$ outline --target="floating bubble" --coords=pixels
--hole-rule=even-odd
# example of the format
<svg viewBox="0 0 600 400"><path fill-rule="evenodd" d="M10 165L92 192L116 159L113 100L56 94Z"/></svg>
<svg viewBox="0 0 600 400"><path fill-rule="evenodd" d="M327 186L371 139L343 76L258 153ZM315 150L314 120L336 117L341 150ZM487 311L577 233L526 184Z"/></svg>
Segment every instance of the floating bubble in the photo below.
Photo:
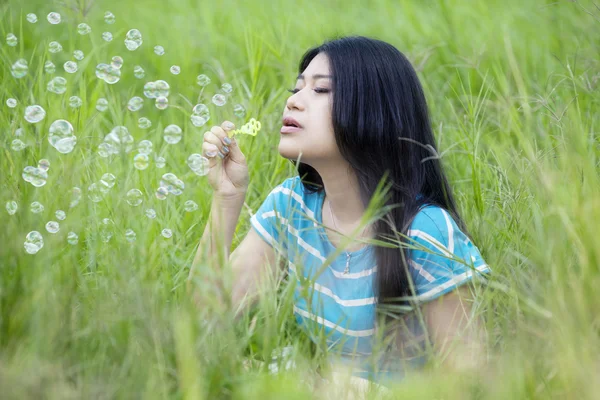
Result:
<svg viewBox="0 0 600 400"><path fill-rule="evenodd" d="M78 108L82 106L83 102L81 98L77 96L71 96L69 99L69 106L72 108Z"/></svg>
<svg viewBox="0 0 600 400"><path fill-rule="evenodd" d="M102 35L102 39L107 42L111 42L113 40L113 36L112 33L108 32L103 32Z"/></svg>
<svg viewBox="0 0 600 400"><path fill-rule="evenodd" d="M55 12L51 12L47 15L47 19L49 23L55 25L55 24L59 24L61 21L61 16L59 13Z"/></svg>
<svg viewBox="0 0 600 400"><path fill-rule="evenodd" d="M80 61L84 59L84 55L83 51L79 50L75 50L73 53L73 57L77 60Z"/></svg>
<svg viewBox="0 0 600 400"><path fill-rule="evenodd" d="M134 67L134 74L135 78L139 79L143 79L145 77L145 73L144 69L140 66L139 65Z"/></svg>
<svg viewBox="0 0 600 400"><path fill-rule="evenodd" d="M107 193L110 189L114 187L116 181L116 177L111 173L106 173L104 174L103 174L99 182L100 186L99 185L100 190L104 193Z"/></svg>
<svg viewBox="0 0 600 400"><path fill-rule="evenodd" d="M205 117L209 115L209 109L205 104L199 103L201 104L197 104L193 107L192 112L194 114Z"/></svg>
<svg viewBox="0 0 600 400"><path fill-rule="evenodd" d="M138 189L132 189L127 192L126 196L126 200L128 204L135 207L140 205L143 201L143 197L142 192Z"/></svg>
<svg viewBox="0 0 600 400"><path fill-rule="evenodd" d="M26 60L24 59L19 59L12 65L11 70L11 72L12 76L18 79L22 78L27 75L28 71L28 64Z"/></svg>
<svg viewBox="0 0 600 400"><path fill-rule="evenodd" d="M113 67L115 66L109 65L107 69L106 70L106 74L104 78L104 81L109 84L113 84L117 83L120 79L121 75L121 73L120 69Z"/></svg>
<svg viewBox="0 0 600 400"><path fill-rule="evenodd" d="M241 118L245 117L246 113L246 109L240 104L236 104L235 106L234 104L234 115L240 118Z"/></svg>
<svg viewBox="0 0 600 400"><path fill-rule="evenodd" d="M20 151L27 147L26 146L26 145L22 140L18 139L14 139L11 143L11 149L14 151Z"/></svg>
<svg viewBox="0 0 600 400"><path fill-rule="evenodd" d="M12 98L8 98L6 101L7 106L10 108L14 108L16 107L18 103L16 99Z"/></svg>
<svg viewBox="0 0 600 400"><path fill-rule="evenodd" d="M165 238L167 238L167 239L172 237L172 231L169 229L166 228L161 231L161 235Z"/></svg>
<svg viewBox="0 0 600 400"><path fill-rule="evenodd" d="M142 37L142 36L139 30L135 29L132 29L127 32L125 40L125 44L126 48L130 51L134 51L141 46L142 42L143 42Z"/></svg>
<svg viewBox="0 0 600 400"><path fill-rule="evenodd" d="M54 64L50 61L46 61L44 65L44 69L46 73L51 74L55 73L56 68Z"/></svg>
<svg viewBox="0 0 600 400"><path fill-rule="evenodd" d="M30 23L37 23L38 19L36 14L32 13L28 13L26 16L26 20Z"/></svg>
<svg viewBox="0 0 600 400"><path fill-rule="evenodd" d="M52 79L47 85L47 90L54 93L58 94L62 94L66 92L67 88L67 81L64 77L57 76Z"/></svg>
<svg viewBox="0 0 600 400"><path fill-rule="evenodd" d="M9 215L13 215L17 212L18 208L18 204L14 201L8 201L6 204L6 209Z"/></svg>
<svg viewBox="0 0 600 400"><path fill-rule="evenodd" d="M42 235L37 231L30 231L26 236L24 244L25 251L29 254L36 254L44 246L43 239Z"/></svg>
<svg viewBox="0 0 600 400"><path fill-rule="evenodd" d="M138 121L138 127L142 129L147 129L151 127L152 125L151 121L148 118L144 117L140 117Z"/></svg>
<svg viewBox="0 0 600 400"><path fill-rule="evenodd" d="M96 203L101 201L103 197L103 194L98 183L93 183L89 185L88 190L88 197L91 201Z"/></svg>
<svg viewBox="0 0 600 400"><path fill-rule="evenodd" d="M108 144L108 150L110 154L117 154L122 152L129 153L133 149L134 143L134 139L125 126L117 126L112 129L110 133L105 136L104 142Z"/></svg>
<svg viewBox="0 0 600 400"><path fill-rule="evenodd" d="M231 84L227 83L223 83L221 87L221 89L224 93L229 94L232 92L233 88Z"/></svg>
<svg viewBox="0 0 600 400"><path fill-rule="evenodd" d="M125 237L128 242L134 242L136 239L136 233L131 229L127 229L125 233Z"/></svg>
<svg viewBox="0 0 600 400"><path fill-rule="evenodd" d="M37 123L41 121L45 118L46 113L45 111L41 106L37 105L32 105L34 106L30 106L26 107L24 118L27 122L33 123Z"/></svg>
<svg viewBox="0 0 600 400"><path fill-rule="evenodd" d="M208 76L204 74L201 74L197 76L197 84L200 86L207 86L209 83L210 85L211 80Z"/></svg>
<svg viewBox="0 0 600 400"><path fill-rule="evenodd" d="M184 204L184 210L187 212L193 212L197 210L198 208L198 204L192 200L187 200Z"/></svg>
<svg viewBox="0 0 600 400"><path fill-rule="evenodd" d="M138 152L141 154L149 155L151 153L153 149L153 145L151 141L149 140L143 140L139 142L138 147Z"/></svg>
<svg viewBox="0 0 600 400"><path fill-rule="evenodd" d="M151 98L156 98L158 97L158 93L155 82L147 82L144 86L144 95L148 98L153 99Z"/></svg>
<svg viewBox="0 0 600 400"><path fill-rule="evenodd" d="M35 214L38 214L43 212L45 208L44 207L40 202L36 201L35 201L30 204L30 211Z"/></svg>
<svg viewBox="0 0 600 400"><path fill-rule="evenodd" d="M19 128L15 130L14 135L18 137L23 136L23 129L21 128Z"/></svg>
<svg viewBox="0 0 600 400"><path fill-rule="evenodd" d="M119 56L113 56L111 60L111 65L112 67L120 70L124 62L123 58Z"/></svg>
<svg viewBox="0 0 600 400"><path fill-rule="evenodd" d="M16 46L18 42L18 38L12 33L8 33L6 38L6 42L8 46L14 47Z"/></svg>
<svg viewBox="0 0 600 400"><path fill-rule="evenodd" d="M189 155L187 161L188 165L193 172L197 175L202 176L207 175L209 171L209 160L201 155L196 153Z"/></svg>
<svg viewBox="0 0 600 400"><path fill-rule="evenodd" d="M134 165L135 168L139 170L145 170L149 165L149 159L148 155L140 153L135 156L133 161Z"/></svg>
<svg viewBox="0 0 600 400"><path fill-rule="evenodd" d="M160 56L164 55L165 51L163 46L158 45L154 47L154 53Z"/></svg>
<svg viewBox="0 0 600 400"><path fill-rule="evenodd" d="M50 127L48 141L56 150L63 154L68 154L74 149L77 139L74 133L73 125L67 120L60 119L53 122Z"/></svg>
<svg viewBox="0 0 600 400"><path fill-rule="evenodd" d="M178 178L175 174L171 173L167 173L162 176L160 183L160 187L167 189L168 193L178 196L182 194L185 187L184 182Z"/></svg>
<svg viewBox="0 0 600 400"><path fill-rule="evenodd" d="M178 125L172 124L167 126L164 130L163 135L163 139L169 144L175 144L179 142L181 140L182 136L182 130Z"/></svg>
<svg viewBox="0 0 600 400"><path fill-rule="evenodd" d="M104 13L104 19L105 23L110 24L114 24L116 20L116 18L114 14L112 12L108 11Z"/></svg>
<svg viewBox="0 0 600 400"><path fill-rule="evenodd" d="M161 200L165 200L168 194L169 193L167 188L160 186L156 191L155 195L157 199Z"/></svg>
<svg viewBox="0 0 600 400"><path fill-rule="evenodd" d="M47 172L39 168L34 167L30 166L26 166L23 171L22 176L25 181L30 183L35 187L40 187L45 185L47 180L48 176Z"/></svg>
<svg viewBox="0 0 600 400"><path fill-rule="evenodd" d="M66 61L63 66L65 71L68 73L72 73L70 74L77 72L78 68L78 66L76 62L72 61Z"/></svg>
<svg viewBox="0 0 600 400"><path fill-rule="evenodd" d="M78 236L75 232L72 231L68 233L67 238L67 242L71 245L77 245L79 237Z"/></svg>
<svg viewBox="0 0 600 400"><path fill-rule="evenodd" d="M112 220L108 218L104 218L101 222L100 227L100 234L101 240L105 243L109 242L113 235L112 229L112 225L114 225L113 221Z"/></svg>
<svg viewBox="0 0 600 400"><path fill-rule="evenodd" d="M48 171L50 168L50 164L49 160L45 159L40 159L38 162L38 168L43 171Z"/></svg>
<svg viewBox="0 0 600 400"><path fill-rule="evenodd" d="M77 25L77 30L80 35L86 35L90 33L91 33L92 29L91 28L88 24L84 23L81 23Z"/></svg>
<svg viewBox="0 0 600 400"><path fill-rule="evenodd" d="M190 118L190 120L194 126L199 127L200 127L204 126L207 122L208 121L204 118L200 116L196 115L192 115Z"/></svg>
<svg viewBox="0 0 600 400"><path fill-rule="evenodd" d="M57 233L60 229L60 226L58 222L54 221L49 221L45 226L46 230L50 233L53 234Z"/></svg>
<svg viewBox="0 0 600 400"><path fill-rule="evenodd" d="M222 94L215 94L212 98L212 103L218 106L223 106L225 105L227 101L225 96Z"/></svg>
<svg viewBox="0 0 600 400"><path fill-rule="evenodd" d="M157 168L161 169L165 167L166 163L166 161L164 157L158 156L160 157L156 157L155 162Z"/></svg>
<svg viewBox="0 0 600 400"><path fill-rule="evenodd" d="M206 124L210 119L210 113L208 107L204 104L198 104L194 106L192 111L192 115L190 119L193 125L197 127L200 127Z"/></svg>
<svg viewBox="0 0 600 400"><path fill-rule="evenodd" d="M107 110L108 108L108 101L104 98L99 98L96 103L96 109L101 112L103 112Z"/></svg>
<svg viewBox="0 0 600 400"><path fill-rule="evenodd" d="M62 51L62 46L59 42L55 41L51 41L49 44L48 51L52 53L58 53Z"/></svg>
<svg viewBox="0 0 600 400"><path fill-rule="evenodd" d="M157 109L162 110L166 109L168 106L168 98L163 96L161 96L156 98L155 105Z"/></svg>
<svg viewBox="0 0 600 400"><path fill-rule="evenodd" d="M157 97L168 97L170 92L170 86L166 81L162 80L159 80L155 81L155 86L157 94Z"/></svg>
<svg viewBox="0 0 600 400"><path fill-rule="evenodd" d="M143 106L143 102L144 102L143 98L139 97L140 96L135 96L129 100L127 107L130 111L135 112L140 110Z"/></svg>
<svg viewBox="0 0 600 400"><path fill-rule="evenodd" d="M78 187L73 187L71 191L71 200L69 205L70 209L78 205L82 197L82 190Z"/></svg>
<svg viewBox="0 0 600 400"><path fill-rule="evenodd" d="M145 215L150 219L155 219L157 215L155 210L151 208L149 208L145 210Z"/></svg>
<svg viewBox="0 0 600 400"><path fill-rule="evenodd" d="M104 63L101 63L96 66L96 68L95 73L97 77L98 78L103 80L106 78L107 74L107 72L110 66L109 65Z"/></svg>
<svg viewBox="0 0 600 400"><path fill-rule="evenodd" d="M180 74L181 70L179 66L178 65L174 65L170 67L170 71L173 75L177 75Z"/></svg>
<svg viewBox="0 0 600 400"><path fill-rule="evenodd" d="M66 215L65 211L61 210L57 210L55 213L55 217L60 221L64 220L66 219Z"/></svg>

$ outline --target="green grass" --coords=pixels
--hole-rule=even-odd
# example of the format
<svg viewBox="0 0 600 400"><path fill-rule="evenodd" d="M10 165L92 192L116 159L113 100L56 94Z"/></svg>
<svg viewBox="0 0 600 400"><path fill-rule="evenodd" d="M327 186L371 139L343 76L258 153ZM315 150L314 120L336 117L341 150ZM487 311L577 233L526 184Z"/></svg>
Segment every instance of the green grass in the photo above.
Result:
<svg viewBox="0 0 600 400"><path fill-rule="evenodd" d="M186 116L190 108L180 94L196 104L198 89L195 76L206 72L213 81L204 94L205 101L224 81L234 85L233 98L223 110L213 110L209 127L229 118L240 125L252 116L262 122L262 133L238 140L249 164L251 184L233 244L237 245L249 228L249 218L272 188L293 173L292 165L277 154L278 128L287 93L294 82L298 60L305 50L335 35L358 34L385 39L407 54L418 70L427 95L440 151L469 229L496 276L478 298L492 357L489 368L474 376L459 376L431 367L428 375L413 375L394 390L403 398L593 398L598 391L600 248L596 234L600 221L600 53L600 8L591 1L429 1L313 2L303 1L253 2L131 1L95 2L84 16L81 0L75 8L36 1L2 3L0 34L14 33L19 39L18 47L0 46L0 130L0 204L15 200L20 206L15 216L0 210L0 385L4 398L305 398L313 396L303 380L323 359L321 352L313 357L309 340L294 327L288 288L264 293L256 310L256 325L244 319L235 325L214 303L196 311L186 293L185 281L210 208L212 192L205 178L194 175L184 162L189 154L201 152L203 128L195 128ZM151 139L156 153L166 158L166 168L133 169L131 154L105 159L96 155L97 146L115 124L128 126L135 140ZM292 344L300 372L269 377L267 367L246 372L241 363L246 357L268 360L273 349ZM147 98L142 110L133 114L124 108L129 97L141 95L144 82L162 78L171 84L170 104L184 107L158 111ZM47 143L49 124L60 117L70 120L79 139L74 152L62 156ZM113 87L97 80L93 67L117 54L125 58L122 80ZM187 184L183 195L160 201L153 196L161 175L172 171ZM22 169L44 157L51 161L48 184L36 189L21 178ZM87 186L109 171L117 177L117 184L101 203L92 203L86 197ZM57 75L68 78L68 90L63 96L47 92L43 64L48 57L56 63ZM26 254L22 246L26 233L40 230L46 243L37 255ZM169 146L161 138L162 127L175 122L184 128L183 141ZM124 33L135 27L143 33L145 43L134 53L123 48ZM42 104L48 116L35 126L23 120L24 107L30 104ZM77 74L66 74L61 66L77 48L87 54ZM57 235L46 233L44 226L58 208L68 212ZM19 57L29 61L29 75L15 80L8 69ZM99 223L104 217L114 220L113 237L107 244L100 240ZM129 207L123 196L135 186L146 196L141 207ZM22 126L27 147L19 153L10 149L15 130ZM69 209L71 187L82 188L85 197L77 207ZM110 110L98 114L93 106L100 96L111 100ZM64 22L54 27L45 20L49 11L60 11ZM93 27L91 36L78 36L75 25L85 21ZM59 40L65 49L58 55L45 51L50 40ZM137 129L138 118L145 115L154 122L151 131ZM183 201L193 199L201 206L194 214L183 211ZM247 108L246 118L235 118L231 106L239 102ZM67 106L71 94L85 99L78 112ZM101 17L107 9L118 17L115 25L105 25ZM31 214L29 204L37 200L46 206L43 214ZM65 241L68 231L78 232L80 242L73 247ZM145 67L146 79L133 78L133 65ZM159 213L155 221L144 217L144 208L152 207ZM124 240L127 227L138 233L134 244ZM34 26L24 20L28 12L35 12L40 20ZM99 37L105 29L116 37L108 44ZM174 230L171 240L159 236L163 227ZM151 49L159 43L167 52L160 58ZM181 65L181 75L169 75L171 64ZM5 105L9 96L20 102L14 110Z"/></svg>

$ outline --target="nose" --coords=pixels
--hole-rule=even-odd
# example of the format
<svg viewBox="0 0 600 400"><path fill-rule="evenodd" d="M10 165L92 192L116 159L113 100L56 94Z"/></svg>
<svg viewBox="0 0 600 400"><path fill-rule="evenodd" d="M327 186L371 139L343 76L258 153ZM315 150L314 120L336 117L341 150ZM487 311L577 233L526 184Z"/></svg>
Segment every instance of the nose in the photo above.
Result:
<svg viewBox="0 0 600 400"><path fill-rule="evenodd" d="M292 110L290 109L295 109L302 110L303 108L298 101L298 96L299 92L293 94L287 99L286 104L286 108Z"/></svg>

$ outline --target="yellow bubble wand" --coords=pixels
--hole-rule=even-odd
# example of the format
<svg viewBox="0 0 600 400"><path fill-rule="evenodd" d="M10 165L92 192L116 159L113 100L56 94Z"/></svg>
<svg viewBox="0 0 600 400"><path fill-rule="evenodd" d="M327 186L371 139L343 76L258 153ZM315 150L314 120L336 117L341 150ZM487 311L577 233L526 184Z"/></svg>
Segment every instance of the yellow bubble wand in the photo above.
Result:
<svg viewBox="0 0 600 400"><path fill-rule="evenodd" d="M236 129L230 132L230 136L235 136L240 134L244 134L254 136L256 136L259 131L260 131L261 127L261 122L253 118L251 118L248 123L245 124L238 129Z"/></svg>

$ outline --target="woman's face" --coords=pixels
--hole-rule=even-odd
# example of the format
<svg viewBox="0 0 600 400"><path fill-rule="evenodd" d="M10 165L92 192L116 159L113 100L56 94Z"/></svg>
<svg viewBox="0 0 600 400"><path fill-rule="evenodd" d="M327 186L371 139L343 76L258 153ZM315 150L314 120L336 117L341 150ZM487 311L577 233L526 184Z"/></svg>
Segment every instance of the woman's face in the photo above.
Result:
<svg viewBox="0 0 600 400"><path fill-rule="evenodd" d="M286 159L297 160L300 155L300 161L316 168L316 165L324 165L341 158L334 136L331 114L332 110L332 80L328 77L330 73L328 58L325 53L319 53L298 78L294 87L296 92L289 97L284 108L282 119L286 117L290 117L296 120L302 128L296 132L286 133L280 133L279 153Z"/></svg>

